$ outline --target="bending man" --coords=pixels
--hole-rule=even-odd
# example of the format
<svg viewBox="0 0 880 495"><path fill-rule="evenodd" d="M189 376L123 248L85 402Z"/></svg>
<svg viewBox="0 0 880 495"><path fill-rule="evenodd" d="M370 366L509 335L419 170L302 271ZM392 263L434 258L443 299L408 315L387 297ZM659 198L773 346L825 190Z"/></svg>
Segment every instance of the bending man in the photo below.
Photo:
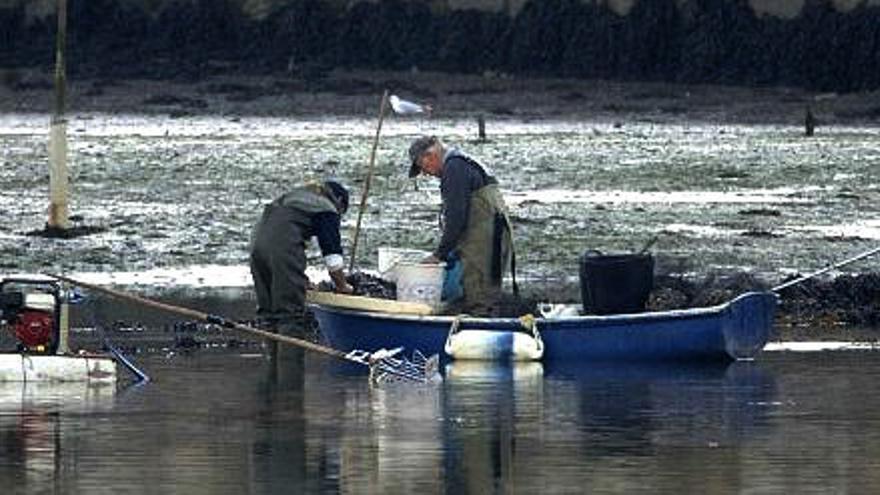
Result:
<svg viewBox="0 0 880 495"><path fill-rule="evenodd" d="M305 243L312 237L317 237L326 266L338 292L351 294L352 288L345 279L340 232L341 216L348 210L349 192L335 180L321 183L310 183L286 193L265 207L261 217L254 229L251 242L250 267L257 298L257 317L280 333L301 338L305 336L304 317L306 290L309 284L305 271L306 267Z"/></svg>

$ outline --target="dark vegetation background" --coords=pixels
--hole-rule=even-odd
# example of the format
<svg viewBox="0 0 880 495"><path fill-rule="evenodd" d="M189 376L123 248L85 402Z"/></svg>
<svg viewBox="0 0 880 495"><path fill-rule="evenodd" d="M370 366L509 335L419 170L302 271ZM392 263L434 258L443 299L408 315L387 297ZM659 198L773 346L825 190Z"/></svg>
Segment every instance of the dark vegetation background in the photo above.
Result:
<svg viewBox="0 0 880 495"><path fill-rule="evenodd" d="M880 8L862 5L846 13L837 12L827 0L810 0L797 18L785 20L769 16L757 17L745 0L692 0L679 9L674 0L639 1L628 16L619 16L606 7L569 0L531 1L515 16L466 10L435 14L425 4L393 0L356 4L345 11L315 0L295 0L258 21L243 14L238 4L229 0L174 1L155 13L115 0L70 1L69 5L68 70L71 77L143 78L195 80L221 73L289 74L318 82L331 68L401 70L417 69L458 73L500 72L521 75L747 85L788 85L812 90L845 92L880 88ZM0 68L51 67L54 60L55 19L26 22L23 7L0 9Z"/></svg>

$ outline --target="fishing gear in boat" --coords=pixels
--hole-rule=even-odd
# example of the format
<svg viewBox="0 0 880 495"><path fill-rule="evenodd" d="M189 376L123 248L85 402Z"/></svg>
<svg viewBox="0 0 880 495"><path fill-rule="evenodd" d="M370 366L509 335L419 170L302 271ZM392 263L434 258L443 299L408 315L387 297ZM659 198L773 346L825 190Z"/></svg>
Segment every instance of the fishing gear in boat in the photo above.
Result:
<svg viewBox="0 0 880 495"><path fill-rule="evenodd" d="M252 335L322 353L329 356L366 366L370 368L370 378L373 382L380 383L394 381L424 383L439 381L439 356L434 355L427 359L416 351L412 360L407 359L401 355L404 348L382 349L372 352L354 350L348 353L308 341L259 329L218 316L153 300L139 296L80 281L61 275L49 274L52 278L77 286L114 297L185 317L206 322Z"/></svg>
<svg viewBox="0 0 880 495"><path fill-rule="evenodd" d="M880 252L880 246L879 246L859 254L811 273L773 287L770 291L777 292L794 285L799 284L815 277L859 260L863 259Z"/></svg>

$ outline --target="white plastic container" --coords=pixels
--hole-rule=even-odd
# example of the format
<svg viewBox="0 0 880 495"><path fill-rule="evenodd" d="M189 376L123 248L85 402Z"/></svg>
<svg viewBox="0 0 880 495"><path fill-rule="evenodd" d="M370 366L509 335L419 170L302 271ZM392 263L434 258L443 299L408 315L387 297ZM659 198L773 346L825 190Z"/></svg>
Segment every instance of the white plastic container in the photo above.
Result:
<svg viewBox="0 0 880 495"><path fill-rule="evenodd" d="M436 309L440 309L444 275L445 263L429 264L406 262L398 262L395 269L397 280L397 299L401 301L416 302L427 304Z"/></svg>
<svg viewBox="0 0 880 495"><path fill-rule="evenodd" d="M397 280L397 272L396 268L397 264L402 262L417 263L431 254L429 251L402 248L386 247L378 247L378 270L382 278L394 282Z"/></svg>

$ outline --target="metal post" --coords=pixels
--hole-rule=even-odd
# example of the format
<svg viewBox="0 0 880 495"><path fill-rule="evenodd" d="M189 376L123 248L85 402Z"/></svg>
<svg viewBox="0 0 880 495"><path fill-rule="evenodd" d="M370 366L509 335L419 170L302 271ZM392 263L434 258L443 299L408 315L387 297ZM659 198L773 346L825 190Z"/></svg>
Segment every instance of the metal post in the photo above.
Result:
<svg viewBox="0 0 880 495"><path fill-rule="evenodd" d="M70 351L69 346L69 304L65 301L60 304L59 327L59 340L56 352L56 354L62 355L69 354ZM66 297L66 295L62 293L62 297Z"/></svg>

